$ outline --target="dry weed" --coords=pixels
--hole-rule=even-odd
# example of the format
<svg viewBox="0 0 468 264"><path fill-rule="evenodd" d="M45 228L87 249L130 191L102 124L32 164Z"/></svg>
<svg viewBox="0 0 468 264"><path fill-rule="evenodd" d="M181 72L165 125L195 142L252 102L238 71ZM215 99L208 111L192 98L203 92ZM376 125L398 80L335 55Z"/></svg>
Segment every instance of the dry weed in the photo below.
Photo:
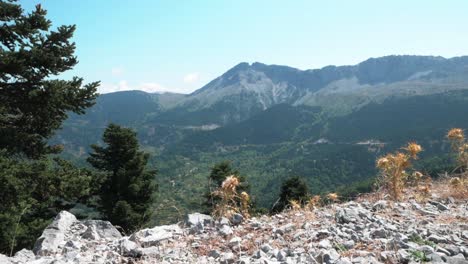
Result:
<svg viewBox="0 0 468 264"><path fill-rule="evenodd" d="M410 169L412 159L417 159L417 155L422 151L422 147L414 142L410 142L406 147L402 148L404 152L399 151L395 153L391 153L384 156L378 159L376 165L381 171L381 183L390 194L394 200L400 200L402 196L402 193L408 178L408 174L405 169Z"/></svg>
<svg viewBox="0 0 468 264"><path fill-rule="evenodd" d="M249 215L250 197L246 192L243 192L239 195L237 192L237 188L240 184L239 180L236 176L232 175L224 180L220 188L213 192L213 195L220 198L220 202L216 204L212 213L216 217L230 217L237 212L241 214L248 219Z"/></svg>

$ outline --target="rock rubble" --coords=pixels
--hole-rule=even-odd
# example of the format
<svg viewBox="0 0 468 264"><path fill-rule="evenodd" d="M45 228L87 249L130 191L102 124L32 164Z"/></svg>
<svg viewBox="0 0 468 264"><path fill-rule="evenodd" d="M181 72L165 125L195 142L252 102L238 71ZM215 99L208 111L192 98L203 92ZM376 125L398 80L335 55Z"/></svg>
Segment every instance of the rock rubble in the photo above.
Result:
<svg viewBox="0 0 468 264"><path fill-rule="evenodd" d="M23 249L10 258L0 254L0 263L10 264L29 263L37 264L88 263L216 263L234 264L260 263L264 264L325 263L349 264L358 263L468 263L468 205L466 201L454 201L450 199L421 203L414 201L396 203L382 200L372 203L368 201L359 202L355 201L331 205L311 211L304 210L284 212L280 214L246 219L239 215L230 218L214 219L207 215L196 213L188 215L184 223L144 229L124 237L107 221L93 220L79 221L71 214L65 211L61 212L49 226L45 229L32 250Z"/></svg>

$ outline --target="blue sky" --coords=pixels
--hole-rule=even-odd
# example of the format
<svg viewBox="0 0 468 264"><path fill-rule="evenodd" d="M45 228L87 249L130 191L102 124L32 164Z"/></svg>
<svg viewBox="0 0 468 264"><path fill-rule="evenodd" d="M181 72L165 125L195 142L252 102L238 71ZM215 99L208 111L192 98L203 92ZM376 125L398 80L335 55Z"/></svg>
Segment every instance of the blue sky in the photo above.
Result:
<svg viewBox="0 0 468 264"><path fill-rule="evenodd" d="M100 92L136 89L150 91L168 91L188 93L199 88L240 62L258 62L283 65L304 69L320 68L329 65L344 65L355 64L368 58L394 54L437 55L448 57L468 55L468 0L429 1L375 0L334 1L292 0L284 1L268 0L201 0L197 1L181 0L23 0L19 1L27 11L37 3L41 3L55 27L64 24L77 24L74 40L77 45L77 55L80 62L73 71L66 73L64 77L75 75L84 77L86 81L101 80Z"/></svg>

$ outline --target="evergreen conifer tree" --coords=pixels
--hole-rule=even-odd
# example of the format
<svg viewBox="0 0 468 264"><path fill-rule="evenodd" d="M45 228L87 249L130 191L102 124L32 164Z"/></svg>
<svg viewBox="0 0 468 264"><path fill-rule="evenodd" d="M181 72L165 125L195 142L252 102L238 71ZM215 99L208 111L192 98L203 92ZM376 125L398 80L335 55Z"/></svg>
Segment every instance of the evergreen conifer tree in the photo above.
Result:
<svg viewBox="0 0 468 264"><path fill-rule="evenodd" d="M114 124L110 124L106 129L103 135L103 140L106 145L105 147L94 145L91 146L94 151L87 160L95 168L105 173L106 177L102 185L100 193L102 211L106 218L114 224L121 226L126 231L132 231L140 227L150 218L150 209L153 195L157 188L154 182L156 171L147 169L147 165L150 155L139 150L139 144L135 132L128 128L124 128Z"/></svg>
<svg viewBox="0 0 468 264"><path fill-rule="evenodd" d="M47 141L60 126L70 112L81 114L94 103L98 82L83 85L83 78L74 77L70 80L53 79L58 75L73 68L78 62L74 54L76 45L71 40L75 29L74 25L62 25L55 30L51 30L51 21L46 18L47 12L39 5L30 13L26 14L19 4L12 0L0 0L0 101L2 105L0 109L0 149L5 149L11 154L17 154L36 158L45 154L57 152L59 148L48 146Z"/></svg>
<svg viewBox="0 0 468 264"><path fill-rule="evenodd" d="M74 54L76 45L71 41L76 26L60 26L55 30L51 30L51 21L46 18L47 12L38 4L31 13L26 13L15 0L0 0L0 202L0 252L10 254L23 247L31 248L43 229L60 210L69 209L75 204L90 196L94 191L92 187L97 186L99 181L87 170L77 168L65 160L49 158L46 154L60 152L61 146L48 146L47 141L61 125L70 112L81 114L94 103L98 82L83 85L83 78L74 77L70 80L54 79L60 74L73 68L78 62Z"/></svg>
<svg viewBox="0 0 468 264"><path fill-rule="evenodd" d="M293 200L298 202L302 204L306 201L309 195L307 185L305 181L301 178L297 176L289 178L283 182L281 187L280 196L278 202L273 209L274 212L278 212L284 210L289 204Z"/></svg>

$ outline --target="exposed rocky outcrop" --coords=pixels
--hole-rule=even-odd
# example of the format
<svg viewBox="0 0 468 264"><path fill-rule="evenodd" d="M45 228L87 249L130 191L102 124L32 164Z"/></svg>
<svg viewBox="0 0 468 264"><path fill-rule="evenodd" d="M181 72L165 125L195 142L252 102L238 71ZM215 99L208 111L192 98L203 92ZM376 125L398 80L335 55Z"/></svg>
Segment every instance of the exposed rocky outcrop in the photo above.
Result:
<svg viewBox="0 0 468 264"><path fill-rule="evenodd" d="M239 217L215 219L209 216L197 213L188 215L184 223L144 229L128 236L122 236L109 222L96 220L79 221L72 214L62 211L45 230L32 251L24 249L20 251L13 257L0 256L0 263L34 263L38 264L65 263L288 263L416 263L420 262L441 263L468 263L468 205L466 201L441 200L433 200L423 203L412 201L397 203L389 201L374 201L365 200L331 205L311 211L290 211L272 216L262 216L257 218L243 219Z"/></svg>

